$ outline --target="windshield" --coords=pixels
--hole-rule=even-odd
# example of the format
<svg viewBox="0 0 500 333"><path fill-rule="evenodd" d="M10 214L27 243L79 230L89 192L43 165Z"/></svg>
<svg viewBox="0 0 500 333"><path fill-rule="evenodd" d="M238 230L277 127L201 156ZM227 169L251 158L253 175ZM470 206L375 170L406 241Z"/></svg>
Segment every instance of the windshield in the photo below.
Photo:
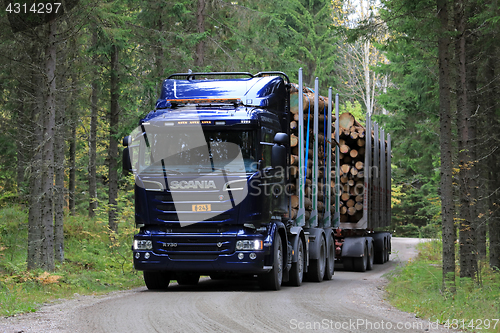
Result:
<svg viewBox="0 0 500 333"><path fill-rule="evenodd" d="M160 133L149 132L146 128L146 133L138 146L140 150L137 160L139 173L146 172L160 172L165 169L165 174L211 172L223 170L232 173L252 172L256 170L254 136L254 132L247 130L223 130L203 129L202 134L199 127L192 128L186 127L172 128L165 129Z"/></svg>

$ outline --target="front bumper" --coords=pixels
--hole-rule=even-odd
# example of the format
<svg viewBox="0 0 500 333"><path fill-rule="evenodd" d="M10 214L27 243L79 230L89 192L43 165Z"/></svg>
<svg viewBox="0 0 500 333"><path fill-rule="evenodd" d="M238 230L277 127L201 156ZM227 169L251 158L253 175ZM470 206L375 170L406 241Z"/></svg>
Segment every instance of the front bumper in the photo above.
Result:
<svg viewBox="0 0 500 333"><path fill-rule="evenodd" d="M215 272L229 272L251 274L265 273L271 270L272 266L266 264L270 251L265 249L260 251L236 251L230 254L196 254L192 253L188 254L157 254L152 251L140 250L133 251L134 259L134 266L136 270L149 271L175 271L198 272L201 274L209 274ZM250 258L251 253L255 253L255 259ZM145 259L146 253L149 253L149 258Z"/></svg>

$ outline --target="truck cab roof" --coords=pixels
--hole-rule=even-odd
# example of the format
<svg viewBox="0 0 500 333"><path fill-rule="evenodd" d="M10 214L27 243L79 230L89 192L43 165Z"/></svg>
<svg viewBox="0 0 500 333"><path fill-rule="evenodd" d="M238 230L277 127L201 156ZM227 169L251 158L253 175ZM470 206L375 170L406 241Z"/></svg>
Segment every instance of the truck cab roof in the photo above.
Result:
<svg viewBox="0 0 500 333"><path fill-rule="evenodd" d="M175 108L176 106L189 104L196 105L239 105L272 109L276 108L283 99L286 91L284 79L279 76L258 76L257 77L226 79L173 79L171 78L164 80L160 97L157 101L156 105L156 109L162 109Z"/></svg>

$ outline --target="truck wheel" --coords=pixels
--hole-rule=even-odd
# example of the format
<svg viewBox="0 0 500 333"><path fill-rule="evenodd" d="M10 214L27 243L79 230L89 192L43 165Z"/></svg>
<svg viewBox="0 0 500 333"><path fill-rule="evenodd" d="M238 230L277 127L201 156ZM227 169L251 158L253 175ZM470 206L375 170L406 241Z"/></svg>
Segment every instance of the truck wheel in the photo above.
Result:
<svg viewBox="0 0 500 333"><path fill-rule="evenodd" d="M382 242L382 248L377 247L376 249L375 247L375 255L374 260L375 264L382 264L386 262L386 249L385 251L386 243L384 239Z"/></svg>
<svg viewBox="0 0 500 333"><path fill-rule="evenodd" d="M280 290L282 282L283 274L283 251L281 237L277 234L276 236L274 250L274 261L272 270L270 272L258 275L258 281L261 288L267 290Z"/></svg>
<svg viewBox="0 0 500 333"><path fill-rule="evenodd" d="M171 279L170 273L166 272L158 271L144 271L143 274L144 279L146 286L149 290L160 290L167 289L170 282L170 277Z"/></svg>
<svg viewBox="0 0 500 333"><path fill-rule="evenodd" d="M365 242L364 249L364 255L361 257L357 258L353 258L353 262L354 270L358 272L365 272L367 268L368 262L368 250Z"/></svg>
<svg viewBox="0 0 500 333"><path fill-rule="evenodd" d="M326 248L325 239L321 236L321 242L320 249L319 258L310 261L309 269L307 273L308 280L314 282L321 282L325 274L326 258Z"/></svg>
<svg viewBox="0 0 500 333"><path fill-rule="evenodd" d="M194 285L198 284L200 276L199 274L191 273L177 273L177 283L182 286L183 285Z"/></svg>
<svg viewBox="0 0 500 333"><path fill-rule="evenodd" d="M333 277L334 273L335 257L335 253L334 240L332 235L330 234L329 238L328 255L326 259L326 267L325 271L324 280L331 280Z"/></svg>
<svg viewBox="0 0 500 333"><path fill-rule="evenodd" d="M390 260L391 244L391 239L390 237L391 236L387 237L386 250L386 260L384 261L388 262Z"/></svg>
<svg viewBox="0 0 500 333"><path fill-rule="evenodd" d="M371 270L373 269L374 261L374 245L372 242L372 246L371 246L369 251L368 252L367 269L367 270Z"/></svg>
<svg viewBox="0 0 500 333"><path fill-rule="evenodd" d="M290 273L289 282L288 284L291 286L299 286L302 284L304 275L304 254L303 241L299 237L299 241L297 249L297 261L296 263L292 263L292 265Z"/></svg>

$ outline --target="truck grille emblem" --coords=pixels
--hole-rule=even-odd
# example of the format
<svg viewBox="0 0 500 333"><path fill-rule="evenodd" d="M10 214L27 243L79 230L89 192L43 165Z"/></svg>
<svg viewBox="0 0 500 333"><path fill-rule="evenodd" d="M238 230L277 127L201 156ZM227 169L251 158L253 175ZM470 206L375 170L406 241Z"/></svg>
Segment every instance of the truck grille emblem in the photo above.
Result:
<svg viewBox="0 0 500 333"><path fill-rule="evenodd" d="M220 247L218 248L222 247L223 243L222 242L218 242L220 243L217 243L217 247Z"/></svg>

